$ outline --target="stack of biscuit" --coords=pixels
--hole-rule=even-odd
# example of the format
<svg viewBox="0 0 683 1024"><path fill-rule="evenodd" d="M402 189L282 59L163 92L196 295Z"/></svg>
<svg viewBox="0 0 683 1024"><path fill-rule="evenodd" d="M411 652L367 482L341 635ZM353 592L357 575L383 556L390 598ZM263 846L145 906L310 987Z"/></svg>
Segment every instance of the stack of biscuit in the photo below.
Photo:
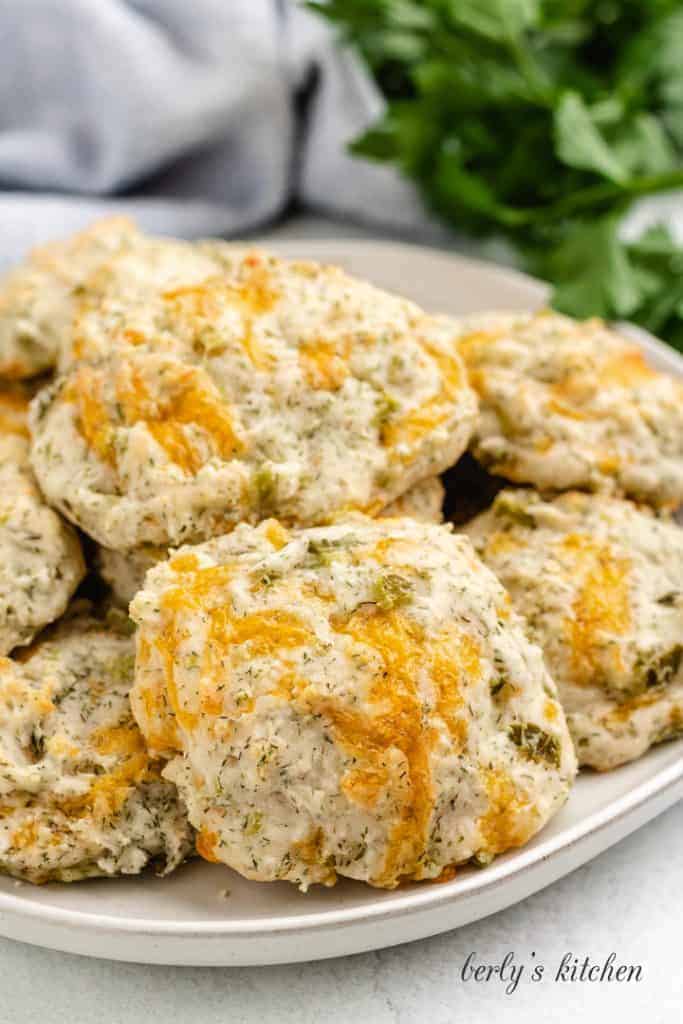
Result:
<svg viewBox="0 0 683 1024"><path fill-rule="evenodd" d="M647 366L638 350L600 322L577 323L555 314L485 314L463 322L435 315L337 269L220 241L188 242L146 237L130 222L116 218L35 253L0 284L0 549L0 870L33 882L138 873L149 864L169 873L193 853L257 880L332 885L340 875L388 889L406 881L448 879L461 864L483 865L534 836L566 801L579 764L608 770L683 732L683 534L670 514L683 499L683 385ZM463 526L443 522L444 473L450 509L483 509ZM476 460L481 487L462 469L462 458Z"/></svg>

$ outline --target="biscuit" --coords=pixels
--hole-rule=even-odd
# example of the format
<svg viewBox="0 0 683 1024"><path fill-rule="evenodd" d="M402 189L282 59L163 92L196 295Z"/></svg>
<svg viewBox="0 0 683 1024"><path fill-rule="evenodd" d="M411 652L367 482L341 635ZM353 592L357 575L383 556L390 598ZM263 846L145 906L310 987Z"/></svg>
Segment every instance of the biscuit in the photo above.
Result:
<svg viewBox="0 0 683 1024"><path fill-rule="evenodd" d="M133 677L134 645L132 638L114 627L82 613L68 619L22 654L21 660L0 659L0 870L30 882L73 881L96 875L137 874L152 860L169 871L183 860L192 847L192 833L174 787L160 777L159 766L151 761L131 714L129 692Z"/></svg>
<svg viewBox="0 0 683 1024"><path fill-rule="evenodd" d="M110 326L108 354L93 362L79 362L32 403L32 466L49 501L106 548L125 550L148 544L166 546L202 540L230 530L241 521L256 523L272 515L294 525L315 525L356 509L374 515L414 485L451 465L468 445L478 406L453 342L453 326L332 267L283 260L261 253L245 254L225 246L223 274L200 286L178 287L121 307Z"/></svg>
<svg viewBox="0 0 683 1024"><path fill-rule="evenodd" d="M28 462L28 445L21 432L21 412L16 406L10 405L11 413L16 419L17 432L4 434L0 425L0 655L8 654L15 647L29 643L40 629L56 620L63 612L86 571L79 539L74 529L55 511L47 506L37 486ZM0 420L10 414L2 411L2 399L0 395Z"/></svg>
<svg viewBox="0 0 683 1024"><path fill-rule="evenodd" d="M578 322L555 313L545 312L534 314L486 314L461 322L459 347L480 400L481 414L471 450L490 471L516 483L531 484L541 490L584 489L623 495L657 506L674 506L683 501L683 382L651 369L639 348L597 319Z"/></svg>
<svg viewBox="0 0 683 1024"><path fill-rule="evenodd" d="M526 618L531 639L540 645L557 686L581 763L604 771L641 756L652 744L683 734L683 530L673 521L639 508L627 501L599 495L568 493L549 501L529 490L501 491L492 507L465 528L481 557L507 588L518 611Z"/></svg>
<svg viewBox="0 0 683 1024"><path fill-rule="evenodd" d="M131 697L134 713L152 752L170 759L163 775L177 784L198 834L197 852L256 881L286 879L304 889L313 882L332 884L339 874L391 889L402 880L437 878L471 857L483 864L502 851L524 844L564 804L575 770L574 750L539 649L529 643L501 585L476 557L468 540L443 527L404 519L371 519L359 515L328 527L288 532L274 519L184 550L152 569L130 608L137 625L136 681Z"/></svg>

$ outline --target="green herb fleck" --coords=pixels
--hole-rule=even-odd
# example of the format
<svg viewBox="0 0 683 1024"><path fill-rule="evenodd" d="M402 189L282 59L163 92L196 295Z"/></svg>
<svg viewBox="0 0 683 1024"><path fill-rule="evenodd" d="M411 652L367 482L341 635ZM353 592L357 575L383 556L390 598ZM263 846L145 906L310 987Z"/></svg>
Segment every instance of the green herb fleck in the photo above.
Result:
<svg viewBox="0 0 683 1024"><path fill-rule="evenodd" d="M393 415L400 407L400 403L385 392L383 392L377 401L375 415L373 419L373 425L381 432L383 427L390 421Z"/></svg>
<svg viewBox="0 0 683 1024"><path fill-rule="evenodd" d="M668 684L676 677L683 661L683 645L677 644L672 648L661 655L652 662L645 666L644 675L645 684L647 688Z"/></svg>
<svg viewBox="0 0 683 1024"><path fill-rule="evenodd" d="M500 676L495 679L491 681L490 688L491 696L494 697L500 692L505 685L507 681L504 676Z"/></svg>
<svg viewBox="0 0 683 1024"><path fill-rule="evenodd" d="M264 515L270 514L276 505L277 493L277 481L271 469L267 466L261 466L255 473L253 479L253 485L260 512Z"/></svg>
<svg viewBox="0 0 683 1024"><path fill-rule="evenodd" d="M522 502L512 493L505 492L498 495L495 499L493 509L495 514L509 519L518 524L533 530L536 526L536 519L525 508Z"/></svg>
<svg viewBox="0 0 683 1024"><path fill-rule="evenodd" d="M382 610L387 611L407 603L411 600L412 592L412 583L396 573L388 573L380 576L373 582L373 600Z"/></svg>
<svg viewBox="0 0 683 1024"><path fill-rule="evenodd" d="M243 830L246 835L254 835L259 833L262 827L262 812L254 811L247 815L243 823Z"/></svg>
<svg viewBox="0 0 683 1024"><path fill-rule="evenodd" d="M557 738L549 734L533 723L517 723L511 725L507 733L511 740L529 760L540 762L545 761L558 769L560 764L560 744Z"/></svg>

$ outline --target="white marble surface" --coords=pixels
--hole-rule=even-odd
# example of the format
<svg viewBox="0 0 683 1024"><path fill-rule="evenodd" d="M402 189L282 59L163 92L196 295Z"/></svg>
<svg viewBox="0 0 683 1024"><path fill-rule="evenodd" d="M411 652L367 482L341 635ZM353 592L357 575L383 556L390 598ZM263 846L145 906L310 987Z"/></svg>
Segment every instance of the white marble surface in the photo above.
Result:
<svg viewBox="0 0 683 1024"><path fill-rule="evenodd" d="M0 940L0 1024L28 1024L68 1020L70 1024L148 1024L182 1022L200 1024L356 1022L360 1024L495 1024L503 1011L506 1023L618 1021L622 1024L677 1024L683 1017L683 958L681 942L683 909L683 804L678 805L597 859L518 906L453 933L375 953L312 964L250 969L159 968L89 960ZM619 963L643 965L640 983L558 983L550 979L565 952L601 962L613 950ZM545 963L546 978L534 985L525 973L514 994L506 995L500 982L461 981L460 970L471 951L482 961L497 963L510 951L519 963ZM277 233L304 234L310 237L363 235L360 231L306 218Z"/></svg>

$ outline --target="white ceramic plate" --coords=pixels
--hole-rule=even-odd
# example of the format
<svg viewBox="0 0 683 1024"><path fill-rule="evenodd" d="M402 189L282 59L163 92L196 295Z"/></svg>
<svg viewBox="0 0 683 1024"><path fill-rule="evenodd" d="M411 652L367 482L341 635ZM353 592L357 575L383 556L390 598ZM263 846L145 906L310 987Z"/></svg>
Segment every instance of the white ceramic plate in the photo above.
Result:
<svg viewBox="0 0 683 1024"><path fill-rule="evenodd" d="M262 885L245 881L228 869L202 862L190 863L166 880L151 876L36 887L0 878L0 934L59 950L129 961L172 964L244 965L313 960L397 944L457 927L513 904L581 865L683 797L683 740L656 749L640 761L605 775L582 774L563 811L524 849L506 855L484 870L464 869L448 884L414 884L389 893L345 881L330 890L315 886L306 896L284 882ZM406 294L431 310L459 314L486 309L529 309L541 305L547 296L543 285L513 272L422 248L387 243L306 241L273 244L280 252L338 263L382 286ZM683 376L683 358L640 331L637 336L655 364Z"/></svg>

